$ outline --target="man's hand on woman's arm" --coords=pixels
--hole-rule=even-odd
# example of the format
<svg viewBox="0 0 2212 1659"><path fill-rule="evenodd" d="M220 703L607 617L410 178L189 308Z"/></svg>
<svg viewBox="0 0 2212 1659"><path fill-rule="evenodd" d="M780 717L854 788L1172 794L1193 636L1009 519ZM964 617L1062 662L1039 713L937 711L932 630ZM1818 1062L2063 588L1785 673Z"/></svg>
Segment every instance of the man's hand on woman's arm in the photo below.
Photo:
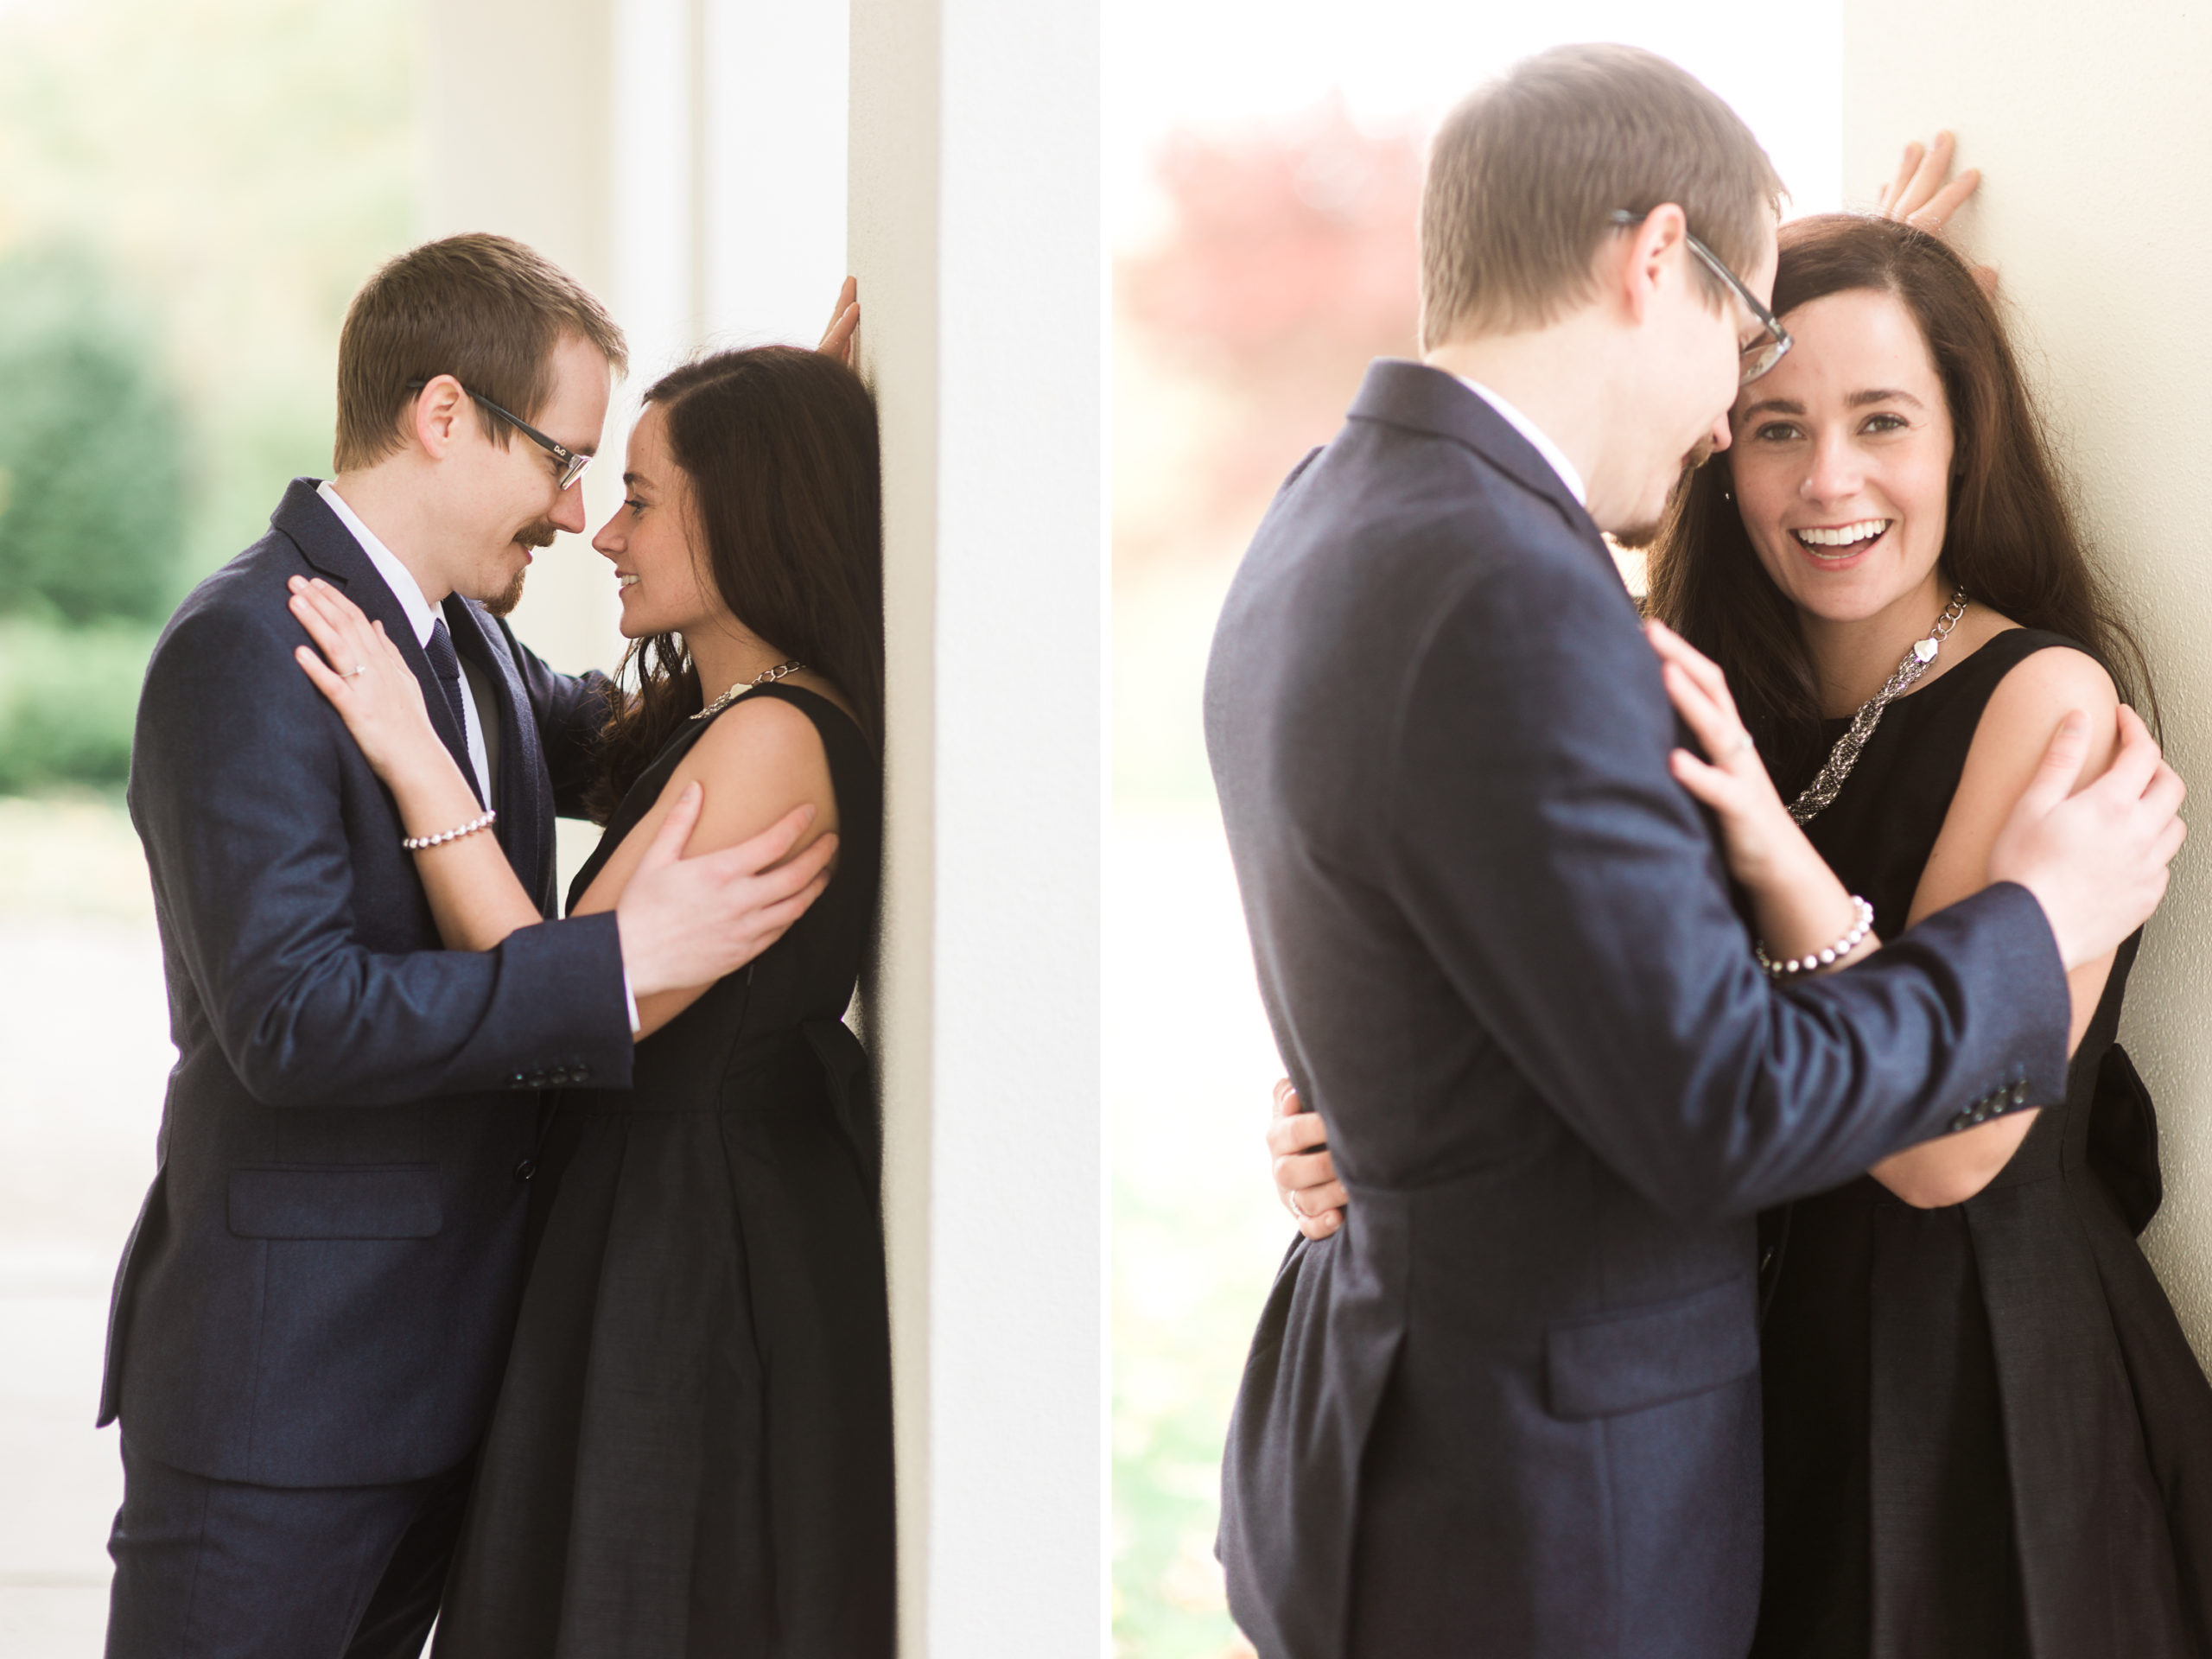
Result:
<svg viewBox="0 0 2212 1659"><path fill-rule="evenodd" d="M801 804L765 830L734 845L685 857L683 849L697 824L704 798L702 785L693 781L678 796L614 903L626 969L640 1001L672 991L697 990L750 962L775 943L825 888L838 839L824 834L793 855L791 851L817 814L812 804Z"/></svg>
<svg viewBox="0 0 2212 1659"><path fill-rule="evenodd" d="M2171 864L2187 833L2178 814L2185 788L2134 711L2123 705L2118 711L2120 746L2109 768L2092 784L2076 789L2091 750L2089 720L2078 710L2065 716L2027 787L1996 837L1989 859L1989 880L2017 882L2037 899L2069 972L2107 957L2149 918L2165 891Z"/></svg>

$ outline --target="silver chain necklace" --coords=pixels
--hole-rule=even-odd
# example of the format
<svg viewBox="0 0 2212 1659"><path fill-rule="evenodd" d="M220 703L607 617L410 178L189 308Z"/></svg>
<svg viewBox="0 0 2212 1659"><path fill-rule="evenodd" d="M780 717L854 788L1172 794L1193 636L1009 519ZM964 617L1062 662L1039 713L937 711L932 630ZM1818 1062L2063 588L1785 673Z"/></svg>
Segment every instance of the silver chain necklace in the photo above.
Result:
<svg viewBox="0 0 2212 1659"><path fill-rule="evenodd" d="M743 693L760 685L774 683L804 669L805 665L797 659L790 659L761 672L751 682L736 683L707 706L689 718L694 721L704 720L716 714Z"/></svg>
<svg viewBox="0 0 2212 1659"><path fill-rule="evenodd" d="M1883 687L1857 710L1847 731L1840 737L1820 771L1787 809L1792 819L1802 827L1833 802L1873 733L1887 705L1923 677L1946 639L1962 617L1968 601L1964 589L1955 589L1948 606L1927 637L1916 641Z"/></svg>

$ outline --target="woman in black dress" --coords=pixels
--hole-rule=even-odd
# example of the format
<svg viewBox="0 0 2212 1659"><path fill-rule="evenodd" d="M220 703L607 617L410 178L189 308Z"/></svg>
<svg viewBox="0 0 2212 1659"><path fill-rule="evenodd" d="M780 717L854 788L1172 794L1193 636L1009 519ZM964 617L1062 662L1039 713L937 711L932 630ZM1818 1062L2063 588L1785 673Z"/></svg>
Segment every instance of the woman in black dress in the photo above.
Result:
<svg viewBox="0 0 2212 1659"><path fill-rule="evenodd" d="M1828 215L1783 226L1772 305L1796 344L1738 404L1728 452L1685 482L1650 558L1653 628L1669 692L1714 764L1678 753L1676 776L1716 812L1767 951L1796 971L1830 972L1986 884L1989 849L2062 721L2088 715L2089 778L2103 769L2147 676L2083 553L1993 304L1965 263L1933 236L1889 219ZM2137 942L2073 975L2073 1059L2066 1099L2036 1103L1887 1159L1866 1178L1762 1217L1767 1539L1758 1659L2212 1659L2212 1391L2135 1239L2158 1204L2159 1182L2152 1106L2115 1034ZM1344 1202L1322 1154L1278 1160L1278 1181L1304 1216Z"/></svg>
<svg viewBox="0 0 2212 1659"><path fill-rule="evenodd" d="M2069 1094L1887 1159L1866 1178L1764 1217L1767 1556L1757 1654L1774 1658L2212 1656L2212 1392L2134 1238L2158 1202L2151 1103L2114 1037L2135 939L2109 961L2076 970ZM2074 709L2089 715L2092 776L2115 742L2120 693L2148 696L2144 664L2083 554L1994 307L1964 263L1938 239L1892 221L1834 215L1784 226L1773 302L1799 346L1738 403L1729 454L1682 490L1652 561L1651 609L1727 669L1726 678L1672 634L1656 632L1671 692L1719 766L1678 755L1677 776L1720 814L1732 866L1777 955L1802 955L1829 942L1773 918L1776 900L1820 893L1831 916L1862 894L1876 924L1860 951L1984 885L1989 848L2055 728Z"/></svg>
<svg viewBox="0 0 2212 1659"><path fill-rule="evenodd" d="M874 409L856 376L829 355L772 346L708 357L653 385L627 448L625 504L594 543L614 564L639 690L612 712L604 738L603 840L570 891L570 913L610 909L641 861L734 844L801 807L813 812L806 837L837 836L827 886L778 941L741 972L696 989L643 997L633 1087L563 1094L533 1185L534 1264L437 1628L440 1655L658 1659L746 1654L876 1659L893 1649L894 1590L888 1343L874 1122L863 1052L842 1021L874 925L880 830L881 652L880 486ZM423 711L415 677L338 594L316 591L302 617L327 657L385 670L334 699L412 825L461 824L477 805ZM420 863L448 944L479 949L538 917L488 836L464 836Z"/></svg>

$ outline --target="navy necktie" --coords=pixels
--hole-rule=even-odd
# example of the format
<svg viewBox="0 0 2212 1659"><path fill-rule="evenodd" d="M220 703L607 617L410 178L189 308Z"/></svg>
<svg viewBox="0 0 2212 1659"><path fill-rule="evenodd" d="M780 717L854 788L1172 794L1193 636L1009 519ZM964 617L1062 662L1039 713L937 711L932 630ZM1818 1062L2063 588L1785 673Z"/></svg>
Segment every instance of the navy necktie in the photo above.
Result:
<svg viewBox="0 0 2212 1659"><path fill-rule="evenodd" d="M468 695L462 683L462 670L444 620L436 620L423 649L443 692L459 741L453 746L465 776L474 786L476 782L474 767L468 757L464 698Z"/></svg>

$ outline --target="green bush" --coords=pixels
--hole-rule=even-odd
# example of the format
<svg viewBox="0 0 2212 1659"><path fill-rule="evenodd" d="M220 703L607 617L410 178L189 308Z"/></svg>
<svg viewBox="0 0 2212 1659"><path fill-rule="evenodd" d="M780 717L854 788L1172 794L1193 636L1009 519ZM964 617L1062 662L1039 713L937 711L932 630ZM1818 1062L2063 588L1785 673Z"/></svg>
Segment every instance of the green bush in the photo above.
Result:
<svg viewBox="0 0 2212 1659"><path fill-rule="evenodd" d="M127 778L136 705L148 658L159 630L152 626L112 622L76 630L19 620L0 623L0 794L21 793L69 784L115 787Z"/></svg>
<svg viewBox="0 0 2212 1659"><path fill-rule="evenodd" d="M46 249L0 258L0 613L79 626L115 617L154 622L165 617L180 596L185 526L183 428L179 409L165 385L150 334L124 308L95 257L81 251Z"/></svg>

